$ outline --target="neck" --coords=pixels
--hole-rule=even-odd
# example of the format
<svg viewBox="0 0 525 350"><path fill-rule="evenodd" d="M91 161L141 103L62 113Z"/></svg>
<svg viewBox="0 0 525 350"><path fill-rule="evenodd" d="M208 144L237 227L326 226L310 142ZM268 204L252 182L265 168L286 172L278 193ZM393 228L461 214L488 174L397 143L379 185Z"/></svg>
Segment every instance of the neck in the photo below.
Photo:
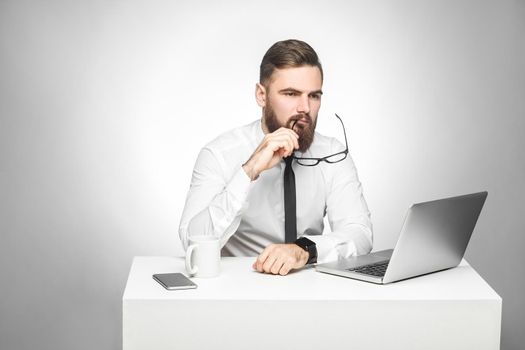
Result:
<svg viewBox="0 0 525 350"><path fill-rule="evenodd" d="M264 134L268 134L269 132L268 128L266 124L264 116L262 116L261 119L261 127Z"/></svg>

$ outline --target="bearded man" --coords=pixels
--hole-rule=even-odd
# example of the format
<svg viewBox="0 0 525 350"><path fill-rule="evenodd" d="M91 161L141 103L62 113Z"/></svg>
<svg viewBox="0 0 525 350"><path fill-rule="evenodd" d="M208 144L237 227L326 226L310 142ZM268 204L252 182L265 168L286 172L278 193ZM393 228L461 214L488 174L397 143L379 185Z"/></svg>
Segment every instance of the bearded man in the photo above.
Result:
<svg viewBox="0 0 525 350"><path fill-rule="evenodd" d="M260 80L256 85L255 98L262 111L262 119L222 134L202 149L196 162L179 229L180 238L186 250L191 235L213 235L221 240L223 256L257 256L252 268L260 272L285 275L308 264L323 262L369 253L372 248L372 227L369 213L355 167L346 147L334 138L323 136L315 131L322 94L323 70L317 54L309 44L298 40L286 40L275 43L265 54L260 65ZM331 232L324 232L324 218L327 214Z"/></svg>

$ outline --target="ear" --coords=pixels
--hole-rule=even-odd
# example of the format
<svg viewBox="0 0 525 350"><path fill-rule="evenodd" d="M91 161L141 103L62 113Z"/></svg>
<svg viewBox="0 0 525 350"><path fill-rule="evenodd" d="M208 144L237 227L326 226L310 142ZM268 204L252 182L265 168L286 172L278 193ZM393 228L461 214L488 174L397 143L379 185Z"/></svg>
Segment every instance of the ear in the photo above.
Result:
<svg viewBox="0 0 525 350"><path fill-rule="evenodd" d="M257 103L260 107L266 107L267 94L266 89L262 84L258 83L256 83L255 96Z"/></svg>

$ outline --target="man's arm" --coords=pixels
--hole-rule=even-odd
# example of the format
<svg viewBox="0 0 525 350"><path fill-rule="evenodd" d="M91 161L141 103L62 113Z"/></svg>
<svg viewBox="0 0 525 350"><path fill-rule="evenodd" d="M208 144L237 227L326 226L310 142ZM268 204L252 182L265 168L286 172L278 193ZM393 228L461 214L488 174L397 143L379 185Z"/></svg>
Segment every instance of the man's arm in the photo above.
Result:
<svg viewBox="0 0 525 350"><path fill-rule="evenodd" d="M372 248L373 236L369 211L362 192L361 184L358 179L356 168L349 155L344 161L326 166L330 173L326 185L326 207L328 218L332 232L321 235L303 235L307 238L316 243L317 254L317 262L323 262L336 260L342 258L369 253ZM253 268L261 272L285 275L291 270L303 267L307 263L308 253L295 244L274 244L266 248L253 264ZM335 152L343 148L339 142L335 142L331 148Z"/></svg>
<svg viewBox="0 0 525 350"><path fill-rule="evenodd" d="M195 164L190 185L180 223L179 233L184 249L188 247L188 237L195 235L210 235L221 238L222 247L239 226L242 213L242 208L249 190L251 180L240 166L236 171L228 172L222 168L217 157L210 148L203 148L199 154Z"/></svg>
<svg viewBox="0 0 525 350"><path fill-rule="evenodd" d="M281 128L272 133L265 135L260 144L245 163L231 174L229 170L221 167L221 163L211 148L204 148L200 153L195 164L190 187L187 197L179 228L179 234L185 250L188 245L188 237L195 235L212 235L221 239L221 245L224 246L228 240L236 231L240 223L242 215L242 209L248 193L251 181L256 180L259 174L277 164L282 158L291 154L298 146L298 135L292 130L285 128Z"/></svg>

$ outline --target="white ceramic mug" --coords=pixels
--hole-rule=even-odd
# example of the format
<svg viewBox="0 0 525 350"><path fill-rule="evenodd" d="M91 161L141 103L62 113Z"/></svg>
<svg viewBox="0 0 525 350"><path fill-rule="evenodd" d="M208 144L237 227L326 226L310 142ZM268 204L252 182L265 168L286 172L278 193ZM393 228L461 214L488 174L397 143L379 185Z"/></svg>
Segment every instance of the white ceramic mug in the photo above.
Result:
<svg viewBox="0 0 525 350"><path fill-rule="evenodd" d="M221 248L219 239L212 236L201 235L199 236L193 236L189 238L189 246L186 252L186 269L189 275L197 277L215 277L219 275L220 271L220 252Z"/></svg>

